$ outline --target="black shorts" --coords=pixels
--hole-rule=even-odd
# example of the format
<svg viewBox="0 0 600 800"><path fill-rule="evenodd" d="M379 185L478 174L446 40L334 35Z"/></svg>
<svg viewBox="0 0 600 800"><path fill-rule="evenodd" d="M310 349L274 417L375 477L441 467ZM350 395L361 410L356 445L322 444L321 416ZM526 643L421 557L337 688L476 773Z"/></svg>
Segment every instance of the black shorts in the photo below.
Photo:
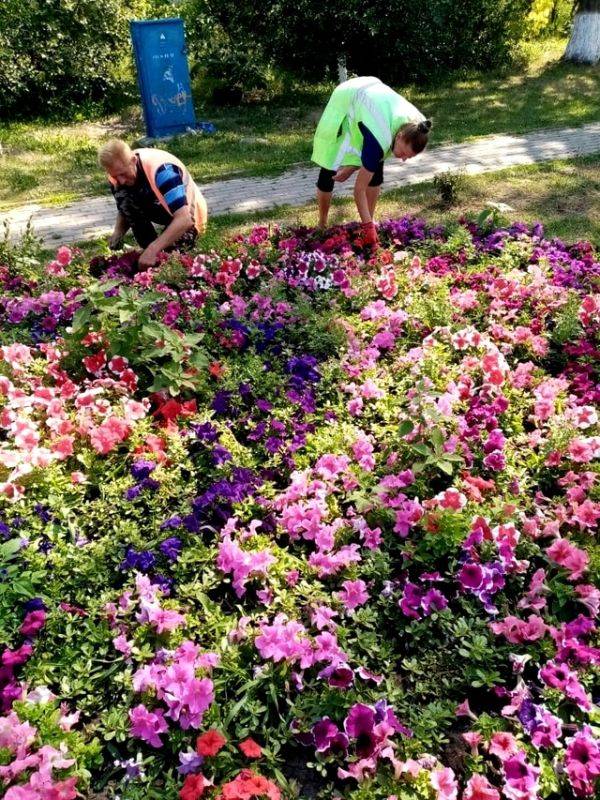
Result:
<svg viewBox="0 0 600 800"><path fill-rule="evenodd" d="M321 168L316 185L322 192L332 192L334 187L334 182L333 177L336 173L336 170L330 170L325 168ZM378 187L382 185L383 181L383 162L381 160L368 185L371 187Z"/></svg>

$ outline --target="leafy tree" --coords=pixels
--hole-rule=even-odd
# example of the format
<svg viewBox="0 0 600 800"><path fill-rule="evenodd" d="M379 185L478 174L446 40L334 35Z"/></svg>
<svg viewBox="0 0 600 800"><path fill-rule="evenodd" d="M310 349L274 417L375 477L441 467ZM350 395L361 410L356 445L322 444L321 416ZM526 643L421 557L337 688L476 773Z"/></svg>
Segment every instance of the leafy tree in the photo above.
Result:
<svg viewBox="0 0 600 800"><path fill-rule="evenodd" d="M108 100L133 86L131 47L128 26L129 19L170 13L172 4L164 0L30 0L4 0L0 5L0 83L3 87L0 97L0 111L17 112L46 111L88 101Z"/></svg>

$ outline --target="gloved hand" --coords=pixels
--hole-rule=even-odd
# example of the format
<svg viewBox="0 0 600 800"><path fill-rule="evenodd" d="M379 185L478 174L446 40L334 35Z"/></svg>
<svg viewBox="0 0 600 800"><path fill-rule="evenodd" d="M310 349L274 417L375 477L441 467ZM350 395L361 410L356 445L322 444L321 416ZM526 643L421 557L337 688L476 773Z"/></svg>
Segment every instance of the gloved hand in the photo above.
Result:
<svg viewBox="0 0 600 800"><path fill-rule="evenodd" d="M360 235L360 239L362 247L369 246L373 247L378 244L378 240L376 228L373 221L366 223L361 223Z"/></svg>

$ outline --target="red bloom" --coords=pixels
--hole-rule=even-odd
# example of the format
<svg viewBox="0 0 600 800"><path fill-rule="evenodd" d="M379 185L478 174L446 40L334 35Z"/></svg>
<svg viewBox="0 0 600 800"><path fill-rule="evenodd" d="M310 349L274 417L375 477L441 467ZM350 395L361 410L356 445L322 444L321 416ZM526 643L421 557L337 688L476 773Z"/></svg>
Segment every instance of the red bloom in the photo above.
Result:
<svg viewBox="0 0 600 800"><path fill-rule="evenodd" d="M104 366L106 365L106 353L102 350L91 356L86 357L82 359L84 365L87 371L95 375L99 374Z"/></svg>
<svg viewBox="0 0 600 800"><path fill-rule="evenodd" d="M224 373L224 369L220 363L216 361L210 364L208 370L210 375L216 379L220 379Z"/></svg>
<svg viewBox="0 0 600 800"><path fill-rule="evenodd" d="M248 738L239 744L239 748L243 754L247 757L252 759L259 758L262 754L262 749L252 738Z"/></svg>
<svg viewBox="0 0 600 800"><path fill-rule="evenodd" d="M155 416L162 418L163 421L167 422L176 420L180 416L189 416L195 413L197 409L196 401L192 400L181 402L173 398L171 398L160 404L154 413Z"/></svg>
<svg viewBox="0 0 600 800"><path fill-rule="evenodd" d="M196 750L199 755L206 757L216 755L228 741L216 730L212 729L199 736L196 742Z"/></svg>
<svg viewBox="0 0 600 800"><path fill-rule="evenodd" d="M191 774L187 775L182 788L179 792L180 800L198 800L204 793L205 788L211 785L211 783L205 779L203 775L199 773L200 774Z"/></svg>

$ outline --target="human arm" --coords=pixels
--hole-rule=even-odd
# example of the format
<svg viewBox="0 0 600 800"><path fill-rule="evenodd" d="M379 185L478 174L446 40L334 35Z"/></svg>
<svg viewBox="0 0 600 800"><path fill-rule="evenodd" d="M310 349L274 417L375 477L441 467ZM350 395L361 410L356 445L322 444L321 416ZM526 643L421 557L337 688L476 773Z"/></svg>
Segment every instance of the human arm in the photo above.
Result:
<svg viewBox="0 0 600 800"><path fill-rule="evenodd" d="M358 172L354 187L354 198L361 221L365 224L373 222L369 207L367 195L367 189L375 172L368 171L365 167L361 167Z"/></svg>
<svg viewBox="0 0 600 800"><path fill-rule="evenodd" d="M343 182L349 178L353 173L360 168L357 166L345 166L338 169L332 179L337 182Z"/></svg>
<svg viewBox="0 0 600 800"><path fill-rule="evenodd" d="M113 250L119 249L123 238L129 229L130 225L125 216L119 211L116 220L114 229L109 240L109 248Z"/></svg>
<svg viewBox="0 0 600 800"><path fill-rule="evenodd" d="M140 257L139 262L140 267L150 267L155 264L158 254L174 243L189 230L194 227L190 212L189 205L183 205L174 213L172 221L165 229L143 252Z"/></svg>

